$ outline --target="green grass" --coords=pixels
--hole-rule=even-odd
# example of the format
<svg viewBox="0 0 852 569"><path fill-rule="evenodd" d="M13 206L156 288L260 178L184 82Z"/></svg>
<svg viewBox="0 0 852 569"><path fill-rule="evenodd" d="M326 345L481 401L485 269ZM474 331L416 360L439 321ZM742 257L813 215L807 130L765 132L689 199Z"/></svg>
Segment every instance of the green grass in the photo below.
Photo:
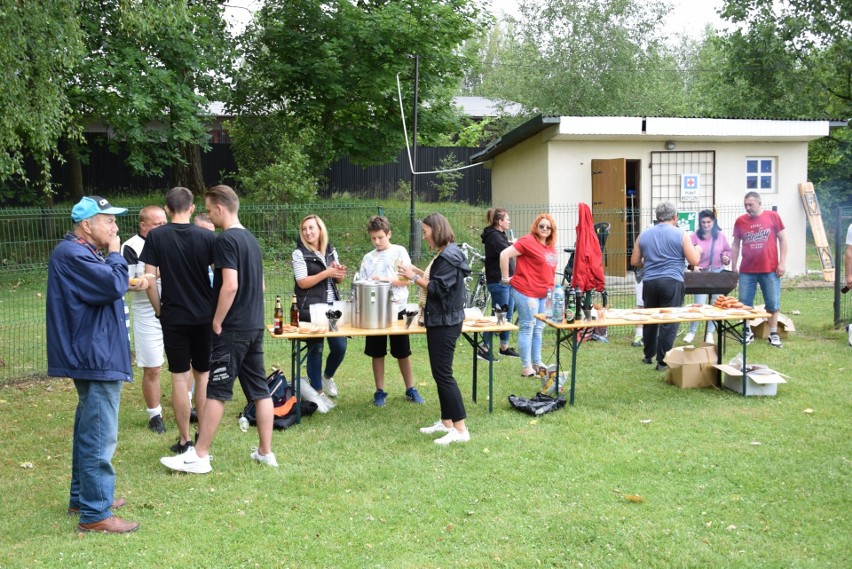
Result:
<svg viewBox="0 0 852 569"><path fill-rule="evenodd" d="M124 389L116 457L117 495L129 499L120 515L142 523L141 531L126 536L76 535L74 520L65 515L70 468L70 440L76 396L69 380L30 381L0 387L0 489L7 514L0 521L0 567L561 567L803 567L850 566L852 528L850 390L851 351L843 333L830 327L831 289L784 290L785 312L798 310L797 331L779 351L759 341L749 348L750 361L767 363L791 377L775 398L746 398L712 389L679 390L664 383L662 374L640 364L640 351L629 346L629 337L581 347L576 406L536 419L509 409L508 394L532 396L535 384L519 377L518 360L502 360L495 365L495 411L488 415L484 369L478 404L470 400L470 347L460 342L454 366L469 412L470 444L440 448L416 429L435 421L439 413L423 337L413 337L416 383L428 402L423 407L405 403L398 369L388 361L388 407L372 407L372 376L361 338L353 340L337 378L340 404L330 414L307 417L301 425L274 435L273 447L282 466L277 470L252 464L248 457L256 436L240 432L235 421L243 396L230 403L212 451L214 471L208 476L175 475L157 462L177 435L170 409L166 409L167 434L161 437L147 431L139 382ZM288 363L288 342L267 341L267 366ZM553 333L546 333L545 358L553 360ZM641 503L629 502L627 495L641 496ZM169 394L168 374L164 374L164 393Z"/></svg>

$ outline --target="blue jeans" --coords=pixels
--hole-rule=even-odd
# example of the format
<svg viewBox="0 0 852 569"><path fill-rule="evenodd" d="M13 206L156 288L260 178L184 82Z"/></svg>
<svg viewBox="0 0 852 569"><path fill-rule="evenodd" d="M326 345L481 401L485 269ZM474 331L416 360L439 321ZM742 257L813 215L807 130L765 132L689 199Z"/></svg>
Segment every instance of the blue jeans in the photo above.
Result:
<svg viewBox="0 0 852 569"><path fill-rule="evenodd" d="M534 318L533 314L544 312L546 298L541 299L526 296L512 287L511 294L519 315L518 350L521 357L521 362L524 369L530 368L533 364L542 364L541 356L542 336L545 323Z"/></svg>
<svg viewBox="0 0 852 569"><path fill-rule="evenodd" d="M776 312L780 310L780 278L773 272L768 273L739 273L738 289L739 301L748 306L753 306L753 304L758 284L759 284L763 297L766 311L770 313Z"/></svg>
<svg viewBox="0 0 852 569"><path fill-rule="evenodd" d="M511 322L514 310L514 299L511 293L511 286L500 283L487 284L487 287L491 296L492 314L493 316L493 308L495 304L506 309L506 321ZM499 332L499 336L501 345L508 345L510 335L509 331ZM493 333L486 331L483 335L483 340L487 343Z"/></svg>
<svg viewBox="0 0 852 569"><path fill-rule="evenodd" d="M306 362L306 367L311 386L318 392L323 391L322 382L322 371L323 339L305 341L308 347ZM347 339L344 337L331 337L326 339L329 346L329 353L326 364L324 375L329 378L333 377L343 360L347 349Z"/></svg>
<svg viewBox="0 0 852 569"><path fill-rule="evenodd" d="M708 304L708 296L710 296L709 300L709 304L713 304L720 295L718 293L711 296L707 294L694 294L694 302L698 304ZM707 334L711 334L715 331L716 327L715 321L707 321L706 332ZM699 325L699 321L691 321L689 327L689 333L695 334L697 332ZM724 269L721 266L717 269L710 269L703 272L713 272L717 273L720 272Z"/></svg>
<svg viewBox="0 0 852 569"><path fill-rule="evenodd" d="M114 500L115 472L111 462L117 443L119 407L122 381L75 380L74 382L78 395L73 431L72 466L69 507L80 507L80 523L94 523L113 516L109 508Z"/></svg>

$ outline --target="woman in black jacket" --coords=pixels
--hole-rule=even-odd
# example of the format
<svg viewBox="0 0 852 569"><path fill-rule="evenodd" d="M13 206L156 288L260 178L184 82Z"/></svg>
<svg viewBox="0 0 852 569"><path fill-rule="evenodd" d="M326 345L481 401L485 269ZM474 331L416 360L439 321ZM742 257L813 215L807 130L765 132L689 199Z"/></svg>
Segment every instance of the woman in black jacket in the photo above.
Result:
<svg viewBox="0 0 852 569"><path fill-rule="evenodd" d="M452 367L456 343L461 332L466 302L466 289L464 280L471 271L461 250L456 244L453 232L446 218L441 214L433 213L422 220L423 239L437 254L424 271L410 265L401 265L399 272L418 287L418 295L425 295L424 322L427 329L427 344L432 374L436 383L441 410L441 419L429 427L419 429L425 434L445 433L434 442L445 446L455 442L466 442L471 439L465 423L466 413L460 390L454 377Z"/></svg>
<svg viewBox="0 0 852 569"><path fill-rule="evenodd" d="M490 208L485 215L489 225L482 231L481 238L485 251L485 270L487 287L491 297L492 315L494 306L500 306L506 313L506 320L511 323L514 310L514 303L510 285L501 282L500 253L511 245L507 236L511 222L508 212L502 208ZM509 346L510 331L499 332L500 341L499 354L506 357L520 357L519 353ZM485 332L483 336L484 342L478 349L477 354L479 358L486 361L490 358L487 347L491 332ZM510 267L510 275L514 274L514 262Z"/></svg>

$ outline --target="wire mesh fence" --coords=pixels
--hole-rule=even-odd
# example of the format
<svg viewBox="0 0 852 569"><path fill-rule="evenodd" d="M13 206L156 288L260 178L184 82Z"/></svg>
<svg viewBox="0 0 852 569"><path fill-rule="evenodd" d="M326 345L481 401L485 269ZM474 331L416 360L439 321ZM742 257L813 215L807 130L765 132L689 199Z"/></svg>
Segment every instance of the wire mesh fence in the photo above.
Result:
<svg viewBox="0 0 852 569"><path fill-rule="evenodd" d="M263 251L267 310L271 317L275 295L288 298L294 287L291 259L302 218L314 213L322 217L329 231L331 244L336 247L349 275L341 290L347 291L364 255L373 248L365 227L370 215L383 214L389 219L392 230L391 242L408 247L415 263L423 267L431 256L420 239L420 219L437 210L449 219L458 243L465 242L482 250L480 234L486 223L485 210L458 204L417 204L413 215L407 206L384 207L374 202L356 203L330 201L305 205L274 204L241 206L240 220L257 238ZM0 380L46 374L45 304L46 268L51 252L63 235L72 229L67 208L21 208L0 210ZM556 221L560 274L568 259L566 248L575 246L578 204L519 205L511 208L512 227L517 238L526 234L539 212L548 211ZM633 273L628 269L634 234L622 234L607 241L607 288L611 307L630 308L636 305ZM122 238L126 240L136 232L141 205L129 205L129 214L117 219ZM735 204L716 208L720 224L728 236L737 216L742 214L741 205ZM636 233L651 224L652 211L638 210L603 212L636 220ZM852 294L842 296L836 323L851 320ZM617 327L609 331L612 338L632 337L633 329ZM844 230L852 215L852 209L847 209L837 217ZM838 244L838 260L844 258ZM837 265L842 272L842 261Z"/></svg>

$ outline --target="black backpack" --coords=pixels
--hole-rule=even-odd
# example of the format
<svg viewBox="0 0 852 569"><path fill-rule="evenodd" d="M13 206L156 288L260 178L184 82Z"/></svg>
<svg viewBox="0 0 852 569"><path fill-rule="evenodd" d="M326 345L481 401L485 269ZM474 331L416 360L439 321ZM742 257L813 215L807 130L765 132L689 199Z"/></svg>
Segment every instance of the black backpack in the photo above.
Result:
<svg viewBox="0 0 852 569"><path fill-rule="evenodd" d="M287 381L284 373L280 370L274 370L267 378L268 387L272 397L274 411L273 426L274 430L284 430L296 423L296 397L292 387ZM249 401L239 416L247 418L250 425L256 426L256 406L254 401ZM313 414L317 409L317 405L302 398L301 403L301 413L303 417Z"/></svg>

